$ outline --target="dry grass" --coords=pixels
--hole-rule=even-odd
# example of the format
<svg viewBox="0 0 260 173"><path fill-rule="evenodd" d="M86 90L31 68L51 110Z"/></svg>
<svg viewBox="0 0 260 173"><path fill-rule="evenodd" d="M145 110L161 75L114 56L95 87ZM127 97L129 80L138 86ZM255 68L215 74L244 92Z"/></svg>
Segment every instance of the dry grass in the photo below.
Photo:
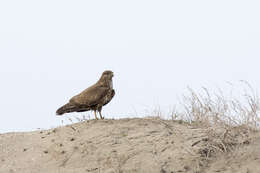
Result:
<svg viewBox="0 0 260 173"><path fill-rule="evenodd" d="M235 97L234 95L229 96L225 96L222 90L219 89L218 92L210 92L207 88L203 88L203 93L199 94L192 89L188 88L190 94L183 97L183 106L185 111L181 114L185 115L184 119L190 122L202 122L206 124L204 125L210 126L221 125L226 126L224 125L233 126L244 125L254 129L258 129L260 120L258 114L259 108L259 98L257 94L251 86L247 82L246 84L247 88L244 88L244 93Z"/></svg>
<svg viewBox="0 0 260 173"><path fill-rule="evenodd" d="M193 126L206 129L205 130L202 138L195 142L194 142L192 146L199 146L197 151L200 155L202 159L208 159L213 157L220 153L226 153L232 151L238 146L244 145L250 143L250 137L259 129L260 119L258 113L260 106L259 98L256 91L246 81L241 81L243 88L243 94L234 96L232 93L228 96L224 94L222 90L218 89L218 92L211 92L206 88L202 88L203 92L199 94L190 88L188 88L189 94L184 96L181 103L184 111L178 113L175 108L171 115L172 119L186 122Z"/></svg>

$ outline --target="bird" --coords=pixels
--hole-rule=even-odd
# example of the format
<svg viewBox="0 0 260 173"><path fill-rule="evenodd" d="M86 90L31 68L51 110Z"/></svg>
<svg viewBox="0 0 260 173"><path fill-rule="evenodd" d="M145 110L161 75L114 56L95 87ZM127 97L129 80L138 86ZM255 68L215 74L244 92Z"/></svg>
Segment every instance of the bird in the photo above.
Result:
<svg viewBox="0 0 260 173"><path fill-rule="evenodd" d="M105 70L102 74L98 81L93 85L84 90L80 93L71 98L68 103L58 109L57 108L56 115L62 115L66 113L77 112L83 112L92 110L94 111L95 119L97 120L98 118L96 112L97 111L98 111L101 119L105 119L104 118L101 113L102 107L109 103L111 101L115 94L115 90L113 88L113 83L112 78L114 77L114 73L110 70Z"/></svg>

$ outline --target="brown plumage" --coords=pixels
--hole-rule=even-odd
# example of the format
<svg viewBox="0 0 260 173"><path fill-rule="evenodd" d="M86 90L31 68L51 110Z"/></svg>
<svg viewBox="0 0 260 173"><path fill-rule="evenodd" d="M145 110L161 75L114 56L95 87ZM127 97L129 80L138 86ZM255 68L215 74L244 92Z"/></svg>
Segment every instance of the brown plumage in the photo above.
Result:
<svg viewBox="0 0 260 173"><path fill-rule="evenodd" d="M112 71L107 70L102 73L102 75L99 80L95 84L84 90L84 91L77 95L71 98L68 103L63 106L56 111L56 115L61 115L65 113L76 112L82 112L86 111L93 110L95 114L95 118L98 119L96 115L96 111L98 111L101 119L105 119L104 118L101 114L102 106L103 106L107 104L111 101L115 94L113 87L112 79L114 75Z"/></svg>

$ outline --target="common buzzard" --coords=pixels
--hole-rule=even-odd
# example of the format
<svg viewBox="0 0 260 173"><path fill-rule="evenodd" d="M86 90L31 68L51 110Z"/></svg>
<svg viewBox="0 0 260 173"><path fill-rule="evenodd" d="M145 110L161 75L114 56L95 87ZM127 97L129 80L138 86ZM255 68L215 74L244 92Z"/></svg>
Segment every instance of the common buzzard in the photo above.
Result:
<svg viewBox="0 0 260 173"><path fill-rule="evenodd" d="M86 111L93 110L95 115L95 119L98 119L96 113L96 111L98 111L101 119L105 119L104 118L101 113L102 107L103 106L109 103L114 96L115 94L113 87L112 79L114 75L112 71L108 70L103 72L101 77L100 78L95 84L84 90L84 91L77 95L71 98L68 103L63 106L56 111L56 115L61 115L65 113L76 112L82 112Z"/></svg>

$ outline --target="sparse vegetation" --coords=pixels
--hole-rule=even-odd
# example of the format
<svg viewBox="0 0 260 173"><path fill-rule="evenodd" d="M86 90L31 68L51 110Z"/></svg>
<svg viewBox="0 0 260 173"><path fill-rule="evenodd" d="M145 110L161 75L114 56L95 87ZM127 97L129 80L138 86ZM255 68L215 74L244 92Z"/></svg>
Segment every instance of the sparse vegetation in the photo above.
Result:
<svg viewBox="0 0 260 173"><path fill-rule="evenodd" d="M232 90L230 95L225 95L221 89L218 89L218 92L211 92L206 88L202 88L204 93L197 93L189 87L189 95L183 96L183 100L182 104L184 108L184 112L180 113L182 121L183 119L191 123L201 123L207 127L220 126L226 127L227 126L245 126L249 129L258 129L260 120L260 118L257 113L258 113L260 106L259 98L257 92L253 89L249 83L242 81L245 86L242 94L240 94L235 96Z"/></svg>
<svg viewBox="0 0 260 173"><path fill-rule="evenodd" d="M200 137L194 136L197 140L193 142L191 151L198 159L200 170L217 157L226 153L230 153L238 148L250 144L254 137L259 131L260 117L258 113L260 109L260 100L258 94L248 82L244 81L240 81L240 89L243 92L236 92L234 84L228 83L232 86L229 93L223 92L220 88L215 91L211 91L204 87L202 87L202 92L197 92L190 88L188 88L188 93L182 97L180 104L176 106L168 113L173 121L191 126L195 129L200 130ZM152 116L161 118L165 117L158 105L157 107L150 112Z"/></svg>
<svg viewBox="0 0 260 173"><path fill-rule="evenodd" d="M197 93L190 88L188 88L189 94L184 96L181 104L183 107L183 112L172 111L172 119L188 123L193 126L204 130L201 133L202 137L193 143L192 146L196 146L198 145L196 153L200 154L200 161L206 160L206 162L219 155L233 151L239 146L248 145L251 141L252 137L259 130L260 120L258 113L260 106L259 98L257 93L247 81L240 81L244 86L242 95L238 95L234 96L232 92L229 96L224 94L222 90L218 89L218 92L211 92L206 88L202 88L203 92L201 93ZM205 163L201 166L205 166Z"/></svg>

